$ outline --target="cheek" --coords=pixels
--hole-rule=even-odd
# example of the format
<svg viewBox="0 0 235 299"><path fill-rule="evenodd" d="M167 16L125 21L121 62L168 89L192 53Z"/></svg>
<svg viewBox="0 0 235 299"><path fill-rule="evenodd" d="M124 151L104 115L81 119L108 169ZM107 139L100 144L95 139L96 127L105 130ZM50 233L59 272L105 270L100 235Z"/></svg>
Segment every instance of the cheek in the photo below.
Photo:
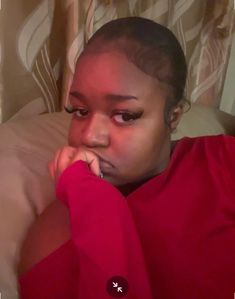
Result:
<svg viewBox="0 0 235 299"><path fill-rule="evenodd" d="M147 162L151 163L156 160L160 153L162 148L165 143L167 138L168 138L168 134L167 129L165 125L160 125L162 126L151 128L146 128L140 131L136 131L135 134L126 135L125 137L117 142L118 146L116 146L116 156L119 162L119 164L126 168L126 167L130 168L135 168L143 162L147 165Z"/></svg>
<svg viewBox="0 0 235 299"><path fill-rule="evenodd" d="M146 152L151 145L149 144L150 140L143 132L137 132L134 134L128 134L121 138L120 139L120 134L118 139L116 139L116 147L113 143L113 148L115 151L115 155L119 163L117 164L121 165L126 168L127 167L129 168L135 166L137 162L143 158L145 156Z"/></svg>
<svg viewBox="0 0 235 299"><path fill-rule="evenodd" d="M73 146L75 147L79 146L80 142L80 138L81 132L80 134L80 129L74 122L74 120L72 120L69 128L68 135L68 142L69 146Z"/></svg>

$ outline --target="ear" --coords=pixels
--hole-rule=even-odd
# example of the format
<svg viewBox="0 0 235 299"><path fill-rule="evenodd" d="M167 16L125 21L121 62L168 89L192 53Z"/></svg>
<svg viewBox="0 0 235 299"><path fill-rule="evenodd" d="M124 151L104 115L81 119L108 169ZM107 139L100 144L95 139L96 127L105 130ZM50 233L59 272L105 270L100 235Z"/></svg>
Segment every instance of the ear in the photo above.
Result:
<svg viewBox="0 0 235 299"><path fill-rule="evenodd" d="M184 112L184 104L181 102L177 104L178 105L174 107L170 113L170 127L172 133L177 127L182 116Z"/></svg>

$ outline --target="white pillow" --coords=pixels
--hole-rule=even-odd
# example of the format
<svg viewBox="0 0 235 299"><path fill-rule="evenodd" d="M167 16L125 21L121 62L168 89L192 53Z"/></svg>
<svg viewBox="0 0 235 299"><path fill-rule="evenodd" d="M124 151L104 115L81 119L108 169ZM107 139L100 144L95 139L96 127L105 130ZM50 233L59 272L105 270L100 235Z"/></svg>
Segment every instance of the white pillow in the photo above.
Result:
<svg viewBox="0 0 235 299"><path fill-rule="evenodd" d="M235 117L227 113L221 111L217 109L202 105L198 104L192 104L191 108L188 112L184 113L178 127L176 131L172 136L173 140L179 139L185 136L192 137L211 135L225 134L230 135L235 135Z"/></svg>
<svg viewBox="0 0 235 299"><path fill-rule="evenodd" d="M31 118L5 123L0 126L0 222L0 290L3 299L13 299L17 298L16 264L18 263L19 253L19 249L27 230L38 214L40 214L49 203L55 199L54 190L52 182L47 171L47 163L52 157L56 149L66 144L69 121L70 118L67 113L56 113L38 116Z"/></svg>
<svg viewBox="0 0 235 299"><path fill-rule="evenodd" d="M54 187L53 183L47 171L47 163L53 156L56 149L67 144L67 134L71 115L64 112L58 112L5 123L0 126L0 218L0 290L3 299L17 299L17 293L16 266L19 258L19 250L28 228L35 219L45 208L51 201L55 200ZM220 111L199 105L193 105L190 111L184 114L181 122L175 134L171 135L173 139L178 139L184 136L214 135L224 133L235 134L235 118L227 114Z"/></svg>

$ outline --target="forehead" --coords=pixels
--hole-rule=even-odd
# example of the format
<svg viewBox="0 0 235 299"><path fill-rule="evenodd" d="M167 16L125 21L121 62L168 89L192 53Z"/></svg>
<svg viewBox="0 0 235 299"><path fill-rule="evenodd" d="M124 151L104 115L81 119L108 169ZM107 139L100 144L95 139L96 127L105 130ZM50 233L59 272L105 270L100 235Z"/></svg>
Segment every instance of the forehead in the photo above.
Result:
<svg viewBox="0 0 235 299"><path fill-rule="evenodd" d="M110 52L91 54L86 54L81 56L77 64L72 86L73 91L78 89L81 93L83 89L93 91L111 93L131 93L142 94L158 92L165 90L160 82L156 79L146 74L131 62L130 62L124 54L116 51L110 51Z"/></svg>

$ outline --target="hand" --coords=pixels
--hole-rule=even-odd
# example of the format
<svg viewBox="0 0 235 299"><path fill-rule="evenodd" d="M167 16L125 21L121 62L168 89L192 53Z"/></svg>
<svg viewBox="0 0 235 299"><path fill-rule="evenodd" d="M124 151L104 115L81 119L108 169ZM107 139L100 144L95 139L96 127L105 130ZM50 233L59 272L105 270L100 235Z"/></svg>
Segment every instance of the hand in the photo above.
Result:
<svg viewBox="0 0 235 299"><path fill-rule="evenodd" d="M59 177L64 170L76 161L81 160L87 163L88 164L90 169L95 175L100 176L100 170L98 157L93 153L83 148L75 148L70 146L66 146L56 151L55 155L53 160L48 162L48 168L50 175L54 181L56 183Z"/></svg>

